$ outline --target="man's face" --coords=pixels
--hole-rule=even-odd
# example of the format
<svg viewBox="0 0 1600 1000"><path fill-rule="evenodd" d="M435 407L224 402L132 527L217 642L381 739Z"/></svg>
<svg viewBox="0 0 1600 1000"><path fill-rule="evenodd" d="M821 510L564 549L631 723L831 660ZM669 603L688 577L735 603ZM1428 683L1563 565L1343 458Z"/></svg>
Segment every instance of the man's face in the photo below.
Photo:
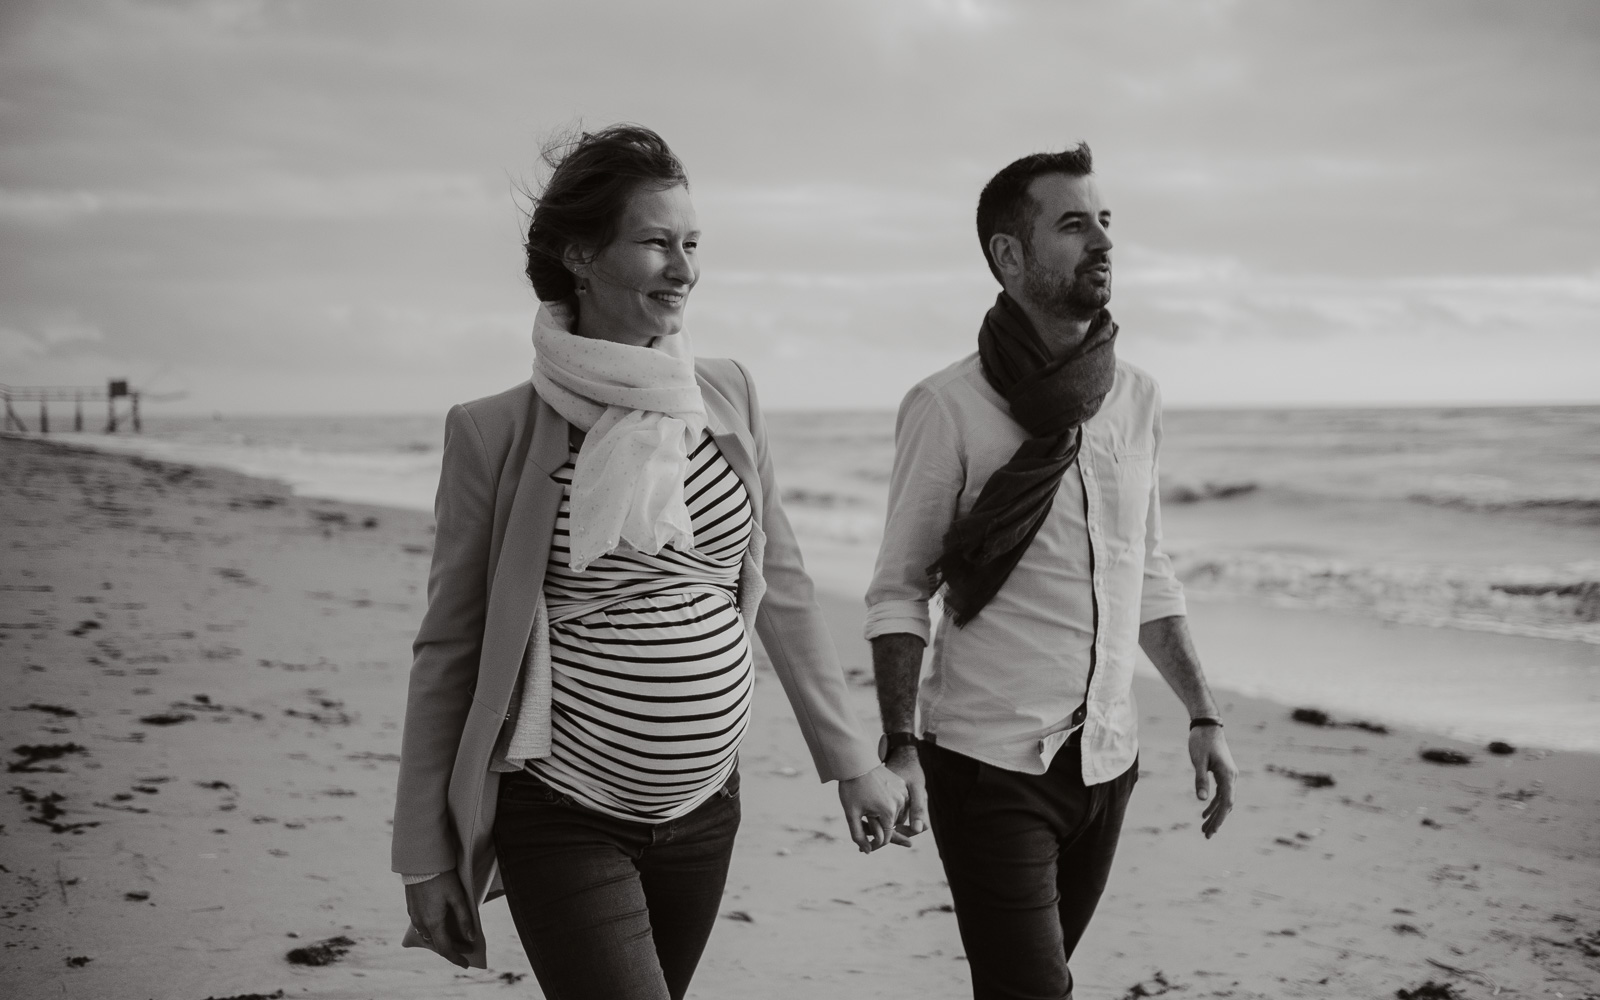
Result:
<svg viewBox="0 0 1600 1000"><path fill-rule="evenodd" d="M1091 317L1111 300L1111 240L1107 232L1112 218L1092 176L1077 177L1057 173L1034 178L1028 192L1039 208L1034 217L1031 239L1025 243L1022 292L1038 310L1061 319L1080 320Z"/></svg>

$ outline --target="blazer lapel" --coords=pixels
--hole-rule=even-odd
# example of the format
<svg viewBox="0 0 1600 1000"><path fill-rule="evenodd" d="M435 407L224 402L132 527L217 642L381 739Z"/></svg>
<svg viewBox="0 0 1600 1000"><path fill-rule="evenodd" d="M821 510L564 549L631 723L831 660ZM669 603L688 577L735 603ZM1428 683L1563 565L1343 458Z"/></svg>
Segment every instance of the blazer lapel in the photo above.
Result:
<svg viewBox="0 0 1600 1000"><path fill-rule="evenodd" d="M697 375L706 405L708 428L719 450L745 486L752 508L753 515L758 524L762 521L764 494L755 459L755 447L748 428L732 405L716 386L702 375Z"/></svg>
<svg viewBox="0 0 1600 1000"><path fill-rule="evenodd" d="M562 487L551 477L566 464L569 453L567 420L536 395L534 404L532 440L508 517L502 548L497 561L486 615L483 650L476 699L504 712L523 661L562 497ZM708 428L721 452L745 486L757 524L762 522L764 493L757 468L753 438L735 408L718 389L701 376Z"/></svg>
<svg viewBox="0 0 1600 1000"><path fill-rule="evenodd" d="M504 539L496 567L487 610L477 699L503 711L522 663L532 624L562 496L562 487L552 477L568 459L568 423L549 404L535 396L532 435L526 460L508 516Z"/></svg>

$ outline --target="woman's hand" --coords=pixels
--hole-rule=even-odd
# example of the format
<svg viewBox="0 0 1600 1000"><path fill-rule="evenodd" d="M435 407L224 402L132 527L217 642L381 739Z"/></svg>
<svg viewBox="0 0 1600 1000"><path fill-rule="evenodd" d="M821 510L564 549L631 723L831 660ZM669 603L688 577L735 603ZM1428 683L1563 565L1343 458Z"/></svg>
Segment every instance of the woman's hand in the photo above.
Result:
<svg viewBox="0 0 1600 1000"><path fill-rule="evenodd" d="M906 847L910 840L894 831L895 824L907 802L907 789L901 778L884 766L880 765L865 774L839 782L839 793L851 838L862 853L870 853L892 841Z"/></svg>
<svg viewBox="0 0 1600 1000"><path fill-rule="evenodd" d="M454 872L446 872L425 881L405 886L407 910L412 924L424 942L436 952L459 967L468 968L466 954L476 942L470 905L465 892Z"/></svg>

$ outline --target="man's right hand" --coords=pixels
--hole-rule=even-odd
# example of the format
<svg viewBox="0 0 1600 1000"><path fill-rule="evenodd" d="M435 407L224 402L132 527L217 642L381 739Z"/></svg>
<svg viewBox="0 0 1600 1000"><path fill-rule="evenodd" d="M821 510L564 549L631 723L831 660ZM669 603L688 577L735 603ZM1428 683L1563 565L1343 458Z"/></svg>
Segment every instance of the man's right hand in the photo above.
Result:
<svg viewBox="0 0 1600 1000"><path fill-rule="evenodd" d="M871 638L872 658L881 719L884 733L915 732L915 715L919 678L925 646L924 639L909 633L893 632ZM909 838L928 828L925 779L915 744L892 748L885 761L886 766L905 783L908 796L896 819L890 842L909 847Z"/></svg>
<svg viewBox="0 0 1600 1000"><path fill-rule="evenodd" d="M436 952L461 968L468 968L467 954L475 943L471 907L460 881L453 871L443 873L425 881L405 886L406 903L411 922L425 943Z"/></svg>
<svg viewBox="0 0 1600 1000"><path fill-rule="evenodd" d="M908 795L906 803L895 823L893 842L902 846L909 846L909 838L921 833L928 828L926 783L917 748L913 746L896 747L889 755L885 765L905 783Z"/></svg>

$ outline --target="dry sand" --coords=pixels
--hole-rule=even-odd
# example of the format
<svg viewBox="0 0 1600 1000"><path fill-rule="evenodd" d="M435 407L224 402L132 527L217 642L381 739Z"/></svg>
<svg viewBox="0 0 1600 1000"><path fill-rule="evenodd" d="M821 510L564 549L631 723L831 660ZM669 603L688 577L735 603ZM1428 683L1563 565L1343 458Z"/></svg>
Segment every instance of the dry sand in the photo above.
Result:
<svg viewBox="0 0 1600 1000"><path fill-rule="evenodd" d="M9 997L442 997L539 996L502 904L486 907L492 971L462 973L430 954L397 947L405 917L398 880L388 872L389 819L411 637L421 613L431 528L424 514L292 498L281 485L231 474L0 438L0 748L10 771L0 803L0 994ZM1243 771L1236 813L1212 842L1200 837L1179 705L1158 684L1142 679L1143 768L1110 889L1075 961L1082 997L1386 998L1435 983L1418 997L1600 996L1600 763L1591 755L1524 750L1505 756L1415 731L1317 727L1292 722L1286 706L1225 695L1230 740ZM931 840L862 858L845 839L832 788L816 783L794 721L770 672L761 674L754 727L742 754L745 818L721 921L691 992L698 998L967 997L960 942ZM876 724L858 600L825 600L865 721ZM1201 633L1208 658L1229 656L1277 613L1229 606ZM342 935L349 947L326 966L292 965L289 951ZM1452 767L1421 760L1421 748L1463 750L1473 762Z"/></svg>

